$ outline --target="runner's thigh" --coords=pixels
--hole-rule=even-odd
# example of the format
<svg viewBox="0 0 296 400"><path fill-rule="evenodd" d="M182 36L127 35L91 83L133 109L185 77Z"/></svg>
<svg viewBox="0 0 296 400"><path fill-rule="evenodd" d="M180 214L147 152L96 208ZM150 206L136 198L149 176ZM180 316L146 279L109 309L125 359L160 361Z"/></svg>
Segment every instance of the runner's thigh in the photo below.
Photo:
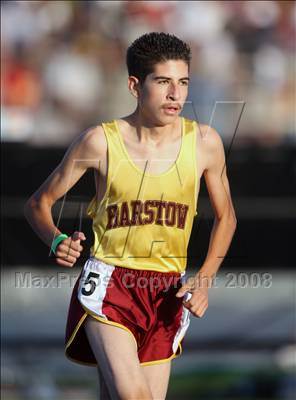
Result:
<svg viewBox="0 0 296 400"><path fill-rule="evenodd" d="M152 397L150 389L139 362L136 344L132 334L121 328L101 322L89 316L85 320L85 329L89 342L109 390L110 395L112 399L137 399L150 400Z"/></svg>
<svg viewBox="0 0 296 400"><path fill-rule="evenodd" d="M171 361L166 362L158 364L142 366L142 369L147 380L153 396L153 399L161 400L165 399L168 387L171 368Z"/></svg>
<svg viewBox="0 0 296 400"><path fill-rule="evenodd" d="M102 400L112 400L112 398L110 396L108 388L106 384L103 376L101 370L100 372L100 368L98 366L99 382L100 395L99 399Z"/></svg>

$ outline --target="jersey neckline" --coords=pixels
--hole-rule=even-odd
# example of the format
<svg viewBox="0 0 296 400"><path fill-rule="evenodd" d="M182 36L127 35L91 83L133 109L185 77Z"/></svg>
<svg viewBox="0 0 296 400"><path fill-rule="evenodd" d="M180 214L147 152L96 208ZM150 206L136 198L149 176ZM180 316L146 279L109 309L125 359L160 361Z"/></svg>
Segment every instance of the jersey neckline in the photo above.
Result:
<svg viewBox="0 0 296 400"><path fill-rule="evenodd" d="M168 174L175 168L176 164L180 161L184 142L185 132L185 121L184 117L180 117L181 119L181 144L176 158L169 168L165 171L160 174L154 174L148 173L143 170L135 164L135 163L130 156L125 145L122 134L119 127L118 120L114 119L114 124L116 128L116 131L118 135L121 146L122 149L127 159L134 169L143 176L143 175L148 177L155 178L159 178L164 176Z"/></svg>

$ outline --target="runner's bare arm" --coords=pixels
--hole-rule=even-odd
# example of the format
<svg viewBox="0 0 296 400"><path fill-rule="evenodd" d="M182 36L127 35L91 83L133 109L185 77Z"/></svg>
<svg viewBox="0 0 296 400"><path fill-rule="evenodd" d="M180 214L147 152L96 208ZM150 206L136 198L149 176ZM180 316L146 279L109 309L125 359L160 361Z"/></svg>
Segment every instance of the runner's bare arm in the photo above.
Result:
<svg viewBox="0 0 296 400"><path fill-rule="evenodd" d="M204 173L205 180L211 203L215 216L214 224L212 229L209 246L206 258L199 272L199 275L212 276L216 274L228 250L235 231L237 222L231 196L227 173L223 143L218 133L212 127L208 127L207 133L203 138L206 156L206 161Z"/></svg>
<svg viewBox="0 0 296 400"><path fill-rule="evenodd" d="M198 317L202 317L208 306L208 289L212 284L212 280L217 272L227 252L236 228L236 218L232 202L226 170L224 149L222 141L218 133L210 127L204 126L201 143L203 156L205 159L204 175L210 199L215 215L215 219L211 234L209 246L206 258L202 266L194 277L188 279L182 286L177 293L177 297L183 297L187 291L193 294L191 297L183 302L184 306L190 310L192 314Z"/></svg>
<svg viewBox="0 0 296 400"><path fill-rule="evenodd" d="M61 233L54 224L51 211L53 204L72 188L83 175L88 168L93 168L98 169L100 158L104 156L106 150L102 145L103 139L103 131L101 127L95 127L79 135L69 147L64 157L61 162L57 167L33 195L29 199L26 203L24 209L25 216L31 226L38 236L50 247L55 236ZM77 250L81 247L77 246Z"/></svg>

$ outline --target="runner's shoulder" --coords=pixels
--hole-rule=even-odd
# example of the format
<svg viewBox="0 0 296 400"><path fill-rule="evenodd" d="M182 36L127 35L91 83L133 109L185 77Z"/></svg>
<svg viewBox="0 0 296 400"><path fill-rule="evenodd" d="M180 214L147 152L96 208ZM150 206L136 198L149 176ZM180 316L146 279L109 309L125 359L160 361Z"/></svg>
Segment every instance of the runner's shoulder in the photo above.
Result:
<svg viewBox="0 0 296 400"><path fill-rule="evenodd" d="M104 153L107 148L107 145L103 129L101 125L96 125L98 126L91 127L82 133L80 138L81 144L86 151L91 152L100 153L103 151Z"/></svg>
<svg viewBox="0 0 296 400"><path fill-rule="evenodd" d="M86 130L79 135L77 139L76 144L79 149L79 154L81 158L97 158L98 156L102 156L106 154L107 149L107 145L104 133L102 126L98 125L97 126L91 127Z"/></svg>
<svg viewBox="0 0 296 400"><path fill-rule="evenodd" d="M197 132L198 142L197 144L203 146L204 150L213 151L217 151L217 149L221 147L222 141L222 139L220 135L216 130L216 129L208 125L199 123L197 121Z"/></svg>

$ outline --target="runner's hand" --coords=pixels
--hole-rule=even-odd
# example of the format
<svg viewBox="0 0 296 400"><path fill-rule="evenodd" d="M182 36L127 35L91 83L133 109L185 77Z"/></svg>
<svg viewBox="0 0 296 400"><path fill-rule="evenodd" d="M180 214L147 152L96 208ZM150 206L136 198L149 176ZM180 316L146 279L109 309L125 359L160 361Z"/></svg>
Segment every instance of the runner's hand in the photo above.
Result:
<svg viewBox="0 0 296 400"><path fill-rule="evenodd" d="M187 300L183 300L183 304L194 316L198 317L202 317L208 307L208 285L200 283L204 280L200 280L196 277L187 280L182 286L177 293L175 297L182 297L188 292L193 295Z"/></svg>
<svg viewBox="0 0 296 400"><path fill-rule="evenodd" d="M79 257L81 252L82 252L83 248L80 243L81 240L87 240L83 232L75 231L72 236L64 240L57 246L56 251L56 263L62 266L73 267Z"/></svg>

